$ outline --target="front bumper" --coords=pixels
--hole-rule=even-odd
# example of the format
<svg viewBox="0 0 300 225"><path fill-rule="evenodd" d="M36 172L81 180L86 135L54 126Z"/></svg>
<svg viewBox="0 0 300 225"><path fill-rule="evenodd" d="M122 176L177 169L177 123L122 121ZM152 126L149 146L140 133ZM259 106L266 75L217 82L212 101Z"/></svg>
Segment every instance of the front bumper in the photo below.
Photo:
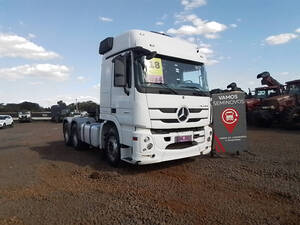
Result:
<svg viewBox="0 0 300 225"><path fill-rule="evenodd" d="M146 129L137 130L133 135L136 139L136 141L133 141L133 145L132 158L131 163L140 164L149 164L178 159L203 155L210 153L211 149L212 134L212 130L208 125L201 130L197 131L172 132L165 134L152 134L150 130ZM193 141L186 143L176 143L176 136L192 136ZM152 148L148 149L150 143L152 144Z"/></svg>

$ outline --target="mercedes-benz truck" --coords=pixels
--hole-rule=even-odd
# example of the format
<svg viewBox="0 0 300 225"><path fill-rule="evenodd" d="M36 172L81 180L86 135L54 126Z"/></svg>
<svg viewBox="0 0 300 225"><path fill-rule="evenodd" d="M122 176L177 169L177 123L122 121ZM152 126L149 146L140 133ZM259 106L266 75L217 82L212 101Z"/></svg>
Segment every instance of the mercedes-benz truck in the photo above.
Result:
<svg viewBox="0 0 300 225"><path fill-rule="evenodd" d="M134 164L148 164L208 154L211 150L212 130L210 126L211 120L211 107L205 67L205 58L200 52L197 46L188 42L159 33L139 30L131 30L116 37L109 37L100 42L99 52L102 57L100 91L100 115L97 121L88 117L68 117L63 120L63 131L65 143L79 149L92 146L103 150L108 161L112 166L117 166L121 160Z"/></svg>

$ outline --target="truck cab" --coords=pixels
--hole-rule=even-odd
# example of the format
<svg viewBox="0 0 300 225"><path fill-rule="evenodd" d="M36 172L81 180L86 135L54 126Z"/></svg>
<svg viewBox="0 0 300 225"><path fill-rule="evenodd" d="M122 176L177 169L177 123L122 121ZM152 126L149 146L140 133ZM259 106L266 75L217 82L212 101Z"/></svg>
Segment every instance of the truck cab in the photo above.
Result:
<svg viewBox="0 0 300 225"><path fill-rule="evenodd" d="M147 164L207 154L211 151L212 130L209 126L211 122L211 116L210 100L206 73L204 64L205 59L200 53L196 46L187 42L158 33L138 30L132 30L114 38L110 37L103 40L100 44L99 52L102 56L100 91L100 110L99 123L95 123L89 118L65 119L66 128L69 132L70 140L74 142L74 132L77 133L77 141L100 148L104 150L110 163L115 166L121 160L131 163L140 164ZM76 125L76 130L72 129L72 124Z"/></svg>

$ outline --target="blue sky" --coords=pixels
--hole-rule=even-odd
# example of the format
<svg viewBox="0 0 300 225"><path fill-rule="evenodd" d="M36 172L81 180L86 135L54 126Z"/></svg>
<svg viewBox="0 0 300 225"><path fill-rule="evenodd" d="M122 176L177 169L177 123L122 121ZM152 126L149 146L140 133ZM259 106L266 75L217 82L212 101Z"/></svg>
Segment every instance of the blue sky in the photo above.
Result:
<svg viewBox="0 0 300 225"><path fill-rule="evenodd" d="M246 91L248 87L253 88L260 85L255 76L259 73L267 70L277 79L282 82L300 78L300 1L296 0L228 0L224 1L210 0L139 0L83 1L75 0L55 1L29 0L25 1L9 0L0 0L0 102L20 102L24 100L37 102L44 106L48 106L61 99L69 103L78 99L99 101L99 85L101 63L98 51L99 42L107 36L114 36L130 29L137 29L161 31L197 44L208 57L208 64L207 69L210 88L225 88L227 84L234 81Z"/></svg>

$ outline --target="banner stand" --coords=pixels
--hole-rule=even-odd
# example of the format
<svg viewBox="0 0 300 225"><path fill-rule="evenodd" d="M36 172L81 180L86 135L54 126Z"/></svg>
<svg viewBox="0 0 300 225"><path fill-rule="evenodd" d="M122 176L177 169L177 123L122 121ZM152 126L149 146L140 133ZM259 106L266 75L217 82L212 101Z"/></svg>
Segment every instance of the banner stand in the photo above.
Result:
<svg viewBox="0 0 300 225"><path fill-rule="evenodd" d="M213 129L212 149L211 156L217 155L219 157L223 154L228 153L231 155L238 155L243 152L248 150L247 134L246 115L245 96L244 92L238 91L234 91L232 92L228 92L216 94L212 94L212 101L213 121L212 125Z"/></svg>

